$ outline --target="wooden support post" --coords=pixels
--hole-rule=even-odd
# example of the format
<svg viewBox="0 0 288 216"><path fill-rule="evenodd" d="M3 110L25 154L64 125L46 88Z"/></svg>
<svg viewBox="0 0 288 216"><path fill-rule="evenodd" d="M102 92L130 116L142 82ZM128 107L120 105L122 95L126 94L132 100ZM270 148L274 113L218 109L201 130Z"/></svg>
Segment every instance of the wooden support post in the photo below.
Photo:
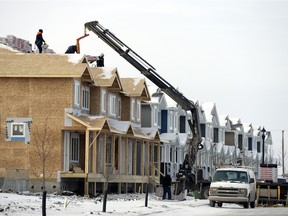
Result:
<svg viewBox="0 0 288 216"><path fill-rule="evenodd" d="M137 171L136 173L137 167L137 140L134 140L133 145L133 175L137 175Z"/></svg>
<svg viewBox="0 0 288 216"><path fill-rule="evenodd" d="M144 176L144 158L145 160L144 154L145 156L144 152L145 144L144 140L142 140L142 143L140 151L141 151L140 154L141 156L140 161L141 159L140 170L141 176Z"/></svg>
<svg viewBox="0 0 288 216"><path fill-rule="evenodd" d="M97 132L95 130L93 133L93 137L94 143L93 141L91 148L92 146L92 154L91 163L92 163L91 165L92 173L96 173L97 161L97 139L94 138L97 136Z"/></svg>
<svg viewBox="0 0 288 216"><path fill-rule="evenodd" d="M122 136L119 136L118 143L118 157L117 155L118 159L118 164L116 168L117 170L117 174L119 175L121 174L122 162L121 164L122 160L121 156L122 148Z"/></svg>
<svg viewBox="0 0 288 216"><path fill-rule="evenodd" d="M106 175L106 164L107 158L106 159L107 151L106 153L107 148L106 150L107 144L107 135L108 134L104 133L103 146L103 151L102 156L103 154L102 165L102 172L105 177Z"/></svg>
<svg viewBox="0 0 288 216"><path fill-rule="evenodd" d="M152 143L151 146L151 174L154 180L155 176L155 163L154 159L155 161L154 156L154 143Z"/></svg>
<svg viewBox="0 0 288 216"><path fill-rule="evenodd" d="M145 154L146 158L145 157L146 162L145 167L146 168L145 171L146 176L149 176L150 175L149 170L149 164L150 166L149 161L150 163L149 158L149 141L147 141L146 144Z"/></svg>
<svg viewBox="0 0 288 216"><path fill-rule="evenodd" d="M129 171L129 165L128 167L129 162L128 164L129 156L129 141L128 137L126 137L125 150L125 175L128 175ZM126 185L126 194L127 192L127 183Z"/></svg>
<svg viewBox="0 0 288 216"><path fill-rule="evenodd" d="M86 174L84 186L84 195L86 196L88 195L89 187L88 179L89 165L89 131L90 130L86 129L85 136L85 174Z"/></svg>
<svg viewBox="0 0 288 216"><path fill-rule="evenodd" d="M111 148L111 172L112 172L111 174L109 173L110 175L113 174L114 174L115 164L115 137L114 133L112 137Z"/></svg>
<svg viewBox="0 0 288 216"><path fill-rule="evenodd" d="M157 176L160 177L161 173L160 174L161 168L161 157L160 159L161 155L161 143L159 142L157 146L157 163L158 161L157 165L157 169L158 171Z"/></svg>

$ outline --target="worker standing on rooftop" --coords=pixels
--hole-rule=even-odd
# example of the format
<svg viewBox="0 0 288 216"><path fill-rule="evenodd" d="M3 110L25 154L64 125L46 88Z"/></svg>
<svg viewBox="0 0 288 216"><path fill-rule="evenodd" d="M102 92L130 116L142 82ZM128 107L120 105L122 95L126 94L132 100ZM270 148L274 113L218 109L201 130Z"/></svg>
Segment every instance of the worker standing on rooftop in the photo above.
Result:
<svg viewBox="0 0 288 216"><path fill-rule="evenodd" d="M45 40L43 38L42 33L43 35L43 30L41 29L39 29L38 34L37 32L35 43L38 48L40 54L41 52L42 54L42 45L45 44Z"/></svg>

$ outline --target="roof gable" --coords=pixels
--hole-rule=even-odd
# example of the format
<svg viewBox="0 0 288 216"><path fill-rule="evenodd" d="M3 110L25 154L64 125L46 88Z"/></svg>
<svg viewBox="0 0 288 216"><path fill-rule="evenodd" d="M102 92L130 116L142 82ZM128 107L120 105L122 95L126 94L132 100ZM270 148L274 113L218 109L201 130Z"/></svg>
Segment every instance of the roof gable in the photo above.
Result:
<svg viewBox="0 0 288 216"><path fill-rule="evenodd" d="M122 85L120 81L119 75L117 69L118 68L100 67L92 67L90 68L95 85L101 87L105 87L114 89L118 91L121 91L122 89Z"/></svg>
<svg viewBox="0 0 288 216"><path fill-rule="evenodd" d="M122 84L123 89L123 93L128 96L133 97L139 97L143 100L150 100L150 97L147 85L145 79L137 78L121 78L120 80Z"/></svg>

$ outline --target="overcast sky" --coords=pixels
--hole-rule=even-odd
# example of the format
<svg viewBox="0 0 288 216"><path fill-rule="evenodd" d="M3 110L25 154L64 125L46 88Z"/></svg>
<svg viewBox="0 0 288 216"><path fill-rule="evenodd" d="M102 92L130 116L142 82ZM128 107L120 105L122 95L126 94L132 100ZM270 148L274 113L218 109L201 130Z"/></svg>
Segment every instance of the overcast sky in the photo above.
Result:
<svg viewBox="0 0 288 216"><path fill-rule="evenodd" d="M239 117L243 123L251 123L255 126L261 126L272 132L273 140L276 147L281 145L281 130L285 130L285 136L288 136L288 84L288 1L268 0L177 0L82 0L17 1L13 0L6 1L0 0L0 19L1 23L0 36L6 36L10 34L26 39L33 43L38 29L42 27L44 38L51 48L58 53L64 53L69 45L75 44L77 38L84 34L84 23L96 20L156 68L157 72L192 101L215 102L219 114L227 114L230 118ZM90 36L81 41L81 53L93 55L105 54L105 66L112 66L117 67L121 77L141 77L140 73L114 51L100 40L94 33L90 31Z"/></svg>

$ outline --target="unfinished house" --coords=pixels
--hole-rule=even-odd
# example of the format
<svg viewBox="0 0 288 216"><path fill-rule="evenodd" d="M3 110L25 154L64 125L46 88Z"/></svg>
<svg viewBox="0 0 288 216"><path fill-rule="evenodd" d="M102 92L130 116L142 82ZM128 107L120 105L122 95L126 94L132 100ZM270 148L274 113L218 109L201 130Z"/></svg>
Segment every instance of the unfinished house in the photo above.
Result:
<svg viewBox="0 0 288 216"><path fill-rule="evenodd" d="M150 128L141 129L141 101L150 99L144 79L126 81L119 78L117 68L91 68L84 57L77 55L25 54L8 50L0 46L0 150L2 154L0 161L0 187L5 189L20 190L32 190L39 191L44 189L50 192L54 190L70 190L86 195L100 193L106 189L110 192L142 192L147 183L159 184L160 154L160 139L157 131ZM42 182L45 178L45 189Z"/></svg>

